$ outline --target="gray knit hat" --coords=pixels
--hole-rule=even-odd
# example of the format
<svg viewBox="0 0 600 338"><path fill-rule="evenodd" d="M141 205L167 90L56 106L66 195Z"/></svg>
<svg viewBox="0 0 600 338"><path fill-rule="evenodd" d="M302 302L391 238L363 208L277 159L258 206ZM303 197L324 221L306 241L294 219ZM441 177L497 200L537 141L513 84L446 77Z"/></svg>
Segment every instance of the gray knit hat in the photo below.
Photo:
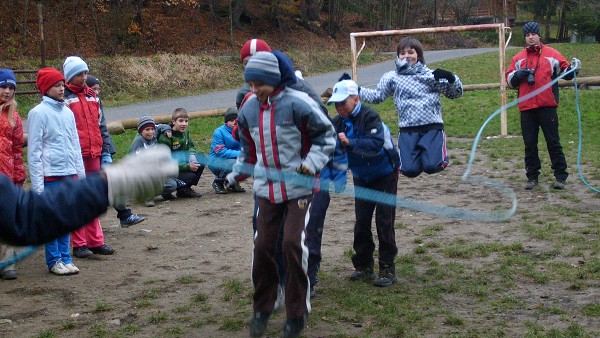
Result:
<svg viewBox="0 0 600 338"><path fill-rule="evenodd" d="M278 61L275 55L270 52L257 52L254 56L249 59L245 69L245 82L254 81L277 87L281 81L281 75Z"/></svg>
<svg viewBox="0 0 600 338"><path fill-rule="evenodd" d="M150 125L156 128L156 126L155 122L152 118L151 116L147 115L140 117L137 126L138 133L142 134L141 133L146 127Z"/></svg>

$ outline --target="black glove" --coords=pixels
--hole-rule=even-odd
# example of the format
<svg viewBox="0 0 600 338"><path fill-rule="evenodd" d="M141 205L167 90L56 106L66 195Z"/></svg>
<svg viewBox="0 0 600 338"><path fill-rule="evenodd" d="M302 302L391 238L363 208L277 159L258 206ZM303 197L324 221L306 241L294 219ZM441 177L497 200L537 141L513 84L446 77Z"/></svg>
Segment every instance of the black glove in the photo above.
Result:
<svg viewBox="0 0 600 338"><path fill-rule="evenodd" d="M455 77L453 73L439 68L433 71L434 79L438 82L440 78L447 79L450 84L454 83L455 81Z"/></svg>
<svg viewBox="0 0 600 338"><path fill-rule="evenodd" d="M352 80L351 76L347 73L343 73L341 77L338 80L338 82L344 80Z"/></svg>
<svg viewBox="0 0 600 338"><path fill-rule="evenodd" d="M513 78L515 78L519 80L526 79L527 77L531 72L529 69L519 69L514 73Z"/></svg>

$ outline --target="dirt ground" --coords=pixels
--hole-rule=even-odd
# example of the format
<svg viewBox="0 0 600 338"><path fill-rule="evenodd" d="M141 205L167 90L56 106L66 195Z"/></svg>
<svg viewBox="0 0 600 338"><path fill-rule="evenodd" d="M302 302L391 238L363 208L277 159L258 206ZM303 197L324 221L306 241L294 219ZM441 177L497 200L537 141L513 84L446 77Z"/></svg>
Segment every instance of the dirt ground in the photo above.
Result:
<svg viewBox="0 0 600 338"><path fill-rule="evenodd" d="M241 183L249 192L217 196L210 187L212 176L207 169L196 190L204 194L203 198L166 201L157 196L155 208L133 205L133 211L148 218L145 222L126 228L120 227L114 210L110 209L101 219L107 243L117 250L113 256L93 256L88 259L74 258L74 263L82 270L77 276L59 277L48 273L41 249L17 265L18 279L13 281L0 281L0 336L9 337L51 336L50 330L60 337L103 336L102 332L121 332L122 336L246 337L247 327L232 331L222 331L220 318L242 312L244 324L251 314L250 275L252 244L251 229L252 197L250 182ZM580 201L549 190L550 178L542 183L540 189L529 192L521 189L525 177L516 166L493 170L492 161L484 159L475 166L475 173L490 176L497 175L516 192L519 202L518 210L512 222L494 223L453 219L399 208L396 221L405 225L396 231L399 255L411 254L418 245L415 240L425 228L441 225L443 229L436 238L441 242L464 237L474 242L522 242L527 251L542 252L551 250L545 241L531 239L514 225L526 217L545 217L548 205L575 207L583 212L597 209L597 199L590 199L583 185L574 178L567 185L567 195L574 194ZM484 211L509 209L510 200L489 187L464 184L459 181L466 165L457 164L438 174L421 176L415 179L400 178L398 194L437 205L447 205ZM346 253L351 249L354 217L352 197L334 196L328 214L323 241L323 256L322 271L333 277L347 278L352 268ZM527 283L513 295L533 306L552 301L575 305L582 301L600 304L597 280L595 285L578 292L569 291L565 285ZM325 337L330 332L344 332L348 336L365 336L364 327L355 323L310 319L304 335L308 337ZM505 333L509 336L522 336L524 332L514 331L523 328L523 322L531 320L541 325L555 325L555 317L541 318L524 311L515 311L506 320L517 323ZM454 304L457 314L464 314L466 318L476 313L479 305L464 299L453 299L449 296L445 302ZM240 301L223 301L231 281L239 281L245 290ZM439 327L435 327L426 335L441 336L452 333L440 323ZM206 299L201 307L185 308L200 293ZM582 327L598 327L597 318L580 318ZM337 283L322 283L318 292L335 287ZM270 326L281 326L284 315L270 321ZM476 265L486 262L486 257L472 259L470 263ZM314 308L324 301L319 293ZM405 283L401 277L396 287Z"/></svg>

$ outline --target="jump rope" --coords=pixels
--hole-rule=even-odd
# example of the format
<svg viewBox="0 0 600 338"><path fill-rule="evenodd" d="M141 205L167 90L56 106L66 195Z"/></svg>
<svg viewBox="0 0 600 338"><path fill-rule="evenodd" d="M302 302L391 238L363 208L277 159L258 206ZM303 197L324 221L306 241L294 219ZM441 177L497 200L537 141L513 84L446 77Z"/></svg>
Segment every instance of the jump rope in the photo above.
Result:
<svg viewBox="0 0 600 338"><path fill-rule="evenodd" d="M499 222L507 220L515 214L518 202L516 194L513 189L498 181L483 177L470 175L477 152L477 147L481 138L483 131L492 120L503 111L539 94L556 83L570 73L574 73L574 82L579 132L577 166L580 179L587 187L596 192L600 191L589 184L583 176L581 165L582 133L582 123L576 72L580 66L579 59L573 59L571 70L563 73L547 84L526 95L503 106L490 115L479 130L474 140L466 169L461 179L464 182L476 185L484 185L494 189L510 199L512 205L509 209L497 211L482 212L461 208L429 203L406 197L360 187L348 187L345 191L336 193L332 191L333 195L358 198L369 201L422 212L434 215L472 221L493 222ZM267 169L262 176L274 182L283 181L287 183L311 188L315 186L315 177L304 175L291 171L272 170ZM37 247L29 246L0 261L0 271L7 267L27 257L36 251ZM207 158L198 159L202 164L217 168L229 169L224 160L213 158L209 164ZM241 169L240 173L253 174L253 166L244 163Z"/></svg>

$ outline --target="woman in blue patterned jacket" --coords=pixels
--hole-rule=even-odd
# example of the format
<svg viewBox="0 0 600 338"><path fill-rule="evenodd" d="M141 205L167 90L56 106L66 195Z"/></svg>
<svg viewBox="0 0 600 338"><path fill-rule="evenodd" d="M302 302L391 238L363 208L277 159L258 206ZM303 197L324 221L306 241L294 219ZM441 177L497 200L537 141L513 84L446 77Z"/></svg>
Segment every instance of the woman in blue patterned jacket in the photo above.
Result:
<svg viewBox="0 0 600 338"><path fill-rule="evenodd" d="M454 99L463 95L463 87L459 77L452 73L442 69L430 70L425 64L423 49L420 42L412 37L406 37L400 41L397 50L396 69L384 74L377 85L376 89L360 88L360 100L369 103L380 103L392 95L398 116L398 123L399 127L398 144L400 152L400 172L407 177L418 177L423 171L430 174L442 171L449 163L446 145L446 137L442 115L440 94L444 94L447 98Z"/></svg>

